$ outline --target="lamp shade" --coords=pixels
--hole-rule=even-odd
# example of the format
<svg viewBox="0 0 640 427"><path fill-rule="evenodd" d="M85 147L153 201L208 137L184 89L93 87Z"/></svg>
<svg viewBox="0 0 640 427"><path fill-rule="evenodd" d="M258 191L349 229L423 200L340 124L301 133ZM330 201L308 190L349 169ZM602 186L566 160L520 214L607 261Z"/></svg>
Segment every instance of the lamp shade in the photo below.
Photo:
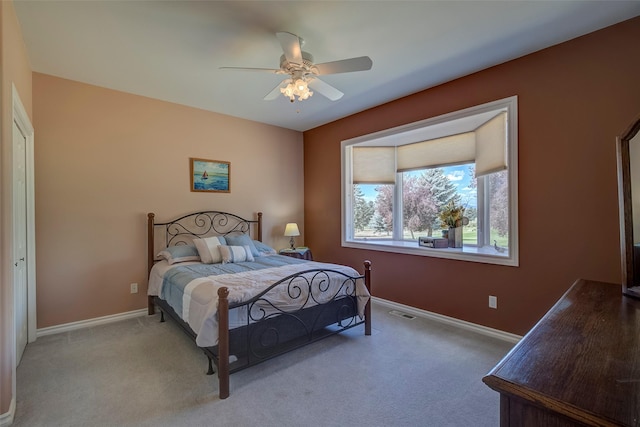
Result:
<svg viewBox="0 0 640 427"><path fill-rule="evenodd" d="M296 223L287 223L285 229L284 236L299 236L300 234L298 227Z"/></svg>

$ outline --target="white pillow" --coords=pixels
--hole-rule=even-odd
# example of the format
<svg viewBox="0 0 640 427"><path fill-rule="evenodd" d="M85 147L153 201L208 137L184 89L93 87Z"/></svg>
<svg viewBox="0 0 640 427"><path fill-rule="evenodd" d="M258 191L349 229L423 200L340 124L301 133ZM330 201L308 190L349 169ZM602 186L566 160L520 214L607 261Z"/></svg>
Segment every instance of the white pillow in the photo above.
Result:
<svg viewBox="0 0 640 427"><path fill-rule="evenodd" d="M255 260L248 245L242 246L224 246L220 245L222 246L218 246L220 253L222 257L222 263L230 263L243 262L247 261L251 262L255 261Z"/></svg>
<svg viewBox="0 0 640 427"><path fill-rule="evenodd" d="M222 257L218 248L221 244L222 245L226 244L224 240L216 236L209 237L200 239L194 239L193 241L196 247L201 259L202 263L209 264L222 263Z"/></svg>

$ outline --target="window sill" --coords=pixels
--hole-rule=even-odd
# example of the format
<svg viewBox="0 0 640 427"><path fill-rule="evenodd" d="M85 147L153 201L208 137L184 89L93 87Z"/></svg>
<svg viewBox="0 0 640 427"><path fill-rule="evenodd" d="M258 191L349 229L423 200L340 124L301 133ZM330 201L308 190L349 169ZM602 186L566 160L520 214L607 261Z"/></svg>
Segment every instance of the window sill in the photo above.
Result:
<svg viewBox="0 0 640 427"><path fill-rule="evenodd" d="M500 254L491 246L478 247L469 245L458 248L433 248L419 247L417 241L370 240L359 240L343 241L341 246L352 248L396 253L449 259L492 264L511 266L519 266L517 257L508 253Z"/></svg>

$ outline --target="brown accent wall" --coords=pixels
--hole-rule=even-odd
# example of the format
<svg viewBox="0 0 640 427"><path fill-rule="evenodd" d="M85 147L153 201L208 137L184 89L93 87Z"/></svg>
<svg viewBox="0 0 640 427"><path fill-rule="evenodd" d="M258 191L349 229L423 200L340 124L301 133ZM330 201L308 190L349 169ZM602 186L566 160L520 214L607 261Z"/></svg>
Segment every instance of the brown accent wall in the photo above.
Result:
<svg viewBox="0 0 640 427"><path fill-rule="evenodd" d="M303 141L299 132L62 79L34 72L33 79L35 146L37 285L37 312L39 328L145 308L146 299L146 213L155 212L158 223L187 212L211 209L226 211L251 219L257 211L264 211L264 241L277 248L285 247L284 225L292 220L303 224ZM189 157L231 161L231 193L190 192ZM129 284L139 282L139 294L130 294Z"/></svg>
<svg viewBox="0 0 640 427"><path fill-rule="evenodd" d="M12 196L12 110L12 85L16 88L27 114L32 118L32 91L31 68L14 7L12 1L1 1L0 6L0 66L1 80L0 97L1 101L0 170L0 316L0 416L8 413L13 395L13 362L15 355L13 311L13 282L12 211L13 207Z"/></svg>
<svg viewBox="0 0 640 427"><path fill-rule="evenodd" d="M311 247L316 259L360 266L366 258L373 262L373 296L513 333L524 335L578 277L621 283L615 139L640 112L640 56L637 49L640 38L640 17L351 116L304 133L305 213L306 244ZM340 141L507 97L518 95L519 133L519 222L520 266L512 267L346 248L340 246ZM498 296L498 310L488 308L488 295Z"/></svg>

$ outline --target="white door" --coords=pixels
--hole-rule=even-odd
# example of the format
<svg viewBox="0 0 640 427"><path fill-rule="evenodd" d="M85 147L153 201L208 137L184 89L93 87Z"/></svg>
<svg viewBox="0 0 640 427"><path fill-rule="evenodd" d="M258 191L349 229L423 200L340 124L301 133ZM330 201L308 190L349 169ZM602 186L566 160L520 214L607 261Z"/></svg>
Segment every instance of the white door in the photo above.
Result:
<svg viewBox="0 0 640 427"><path fill-rule="evenodd" d="M26 189L26 137L14 121L13 126L13 167L14 171L13 198L14 262L14 284L16 343L16 366L20 361L28 340L28 299L27 276L27 213L26 204L27 200Z"/></svg>

